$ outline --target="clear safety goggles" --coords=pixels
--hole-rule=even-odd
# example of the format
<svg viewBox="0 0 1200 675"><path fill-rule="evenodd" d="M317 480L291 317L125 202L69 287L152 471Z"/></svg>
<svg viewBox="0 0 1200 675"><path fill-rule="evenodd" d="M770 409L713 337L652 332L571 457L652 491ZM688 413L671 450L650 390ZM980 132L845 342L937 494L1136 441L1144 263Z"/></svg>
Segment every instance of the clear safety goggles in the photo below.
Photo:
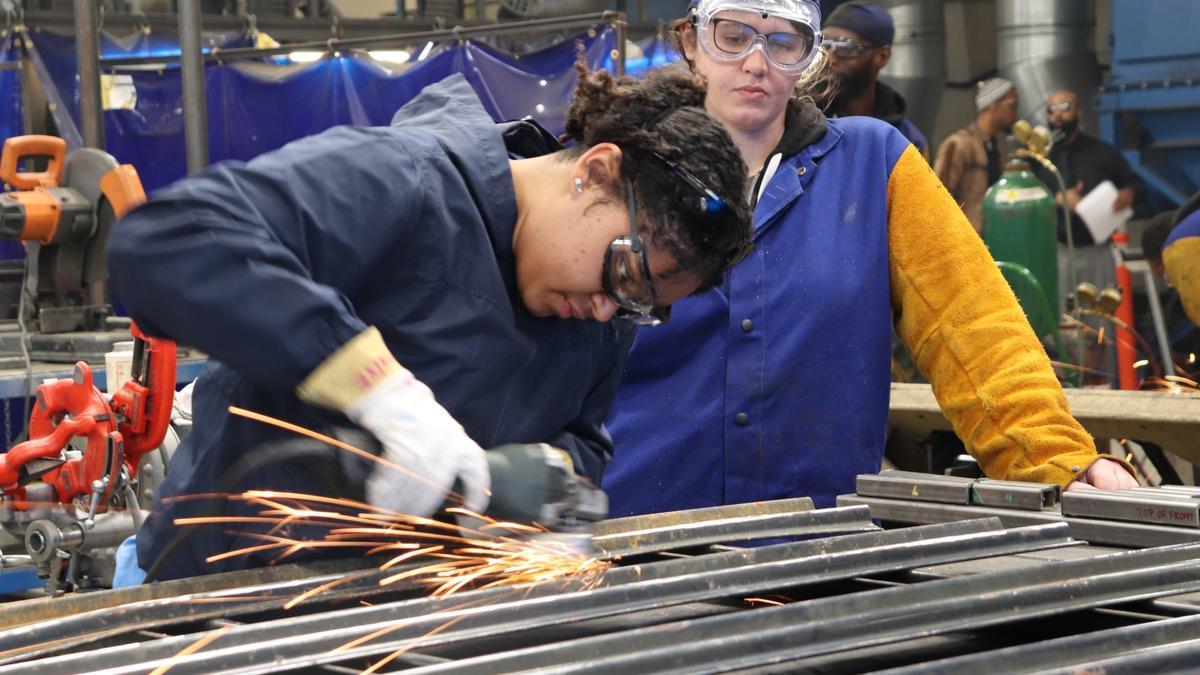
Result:
<svg viewBox="0 0 1200 675"><path fill-rule="evenodd" d="M866 50L876 48L882 45L871 43L864 43L848 38L831 38L825 37L821 43L822 47L827 51L835 54L841 58L852 59L861 56Z"/></svg>
<svg viewBox="0 0 1200 675"><path fill-rule="evenodd" d="M617 316L636 324L652 326L664 323L669 319L670 307L657 307L657 296L650 268L645 244L638 232L636 205L636 198L632 181L627 178L627 201L631 231L629 235L616 238L610 245L605 260L602 278L604 292L619 308Z"/></svg>
<svg viewBox="0 0 1200 675"><path fill-rule="evenodd" d="M788 75L800 75L818 54L816 47L820 42L820 14L816 6L807 0L703 0L693 11L691 20L701 47L710 58L724 62L737 61L747 57L756 47L777 70ZM798 32L759 33L755 28L737 20L735 15L715 16L721 12L750 12L766 17L777 17L791 22Z"/></svg>
<svg viewBox="0 0 1200 675"><path fill-rule="evenodd" d="M603 291L619 308L618 317L640 325L653 326L668 322L670 315L670 306L659 306L644 240L640 236L638 227L635 189L631 180L626 178L628 212L631 231L629 235L618 237L609 245L602 274ZM725 201L694 174L652 150L651 155L662 163L698 193L696 205L701 213L718 214L728 207ZM746 245L733 252L725 262L726 269L746 258L753 245L746 241Z"/></svg>

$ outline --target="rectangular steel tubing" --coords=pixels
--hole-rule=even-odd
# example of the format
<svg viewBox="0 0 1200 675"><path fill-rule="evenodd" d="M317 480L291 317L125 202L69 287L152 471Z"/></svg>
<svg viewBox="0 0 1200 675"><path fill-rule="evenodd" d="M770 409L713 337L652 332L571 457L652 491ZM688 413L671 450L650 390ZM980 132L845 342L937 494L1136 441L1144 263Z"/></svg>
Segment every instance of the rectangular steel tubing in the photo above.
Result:
<svg viewBox="0 0 1200 675"><path fill-rule="evenodd" d="M1003 530L1002 526L997 518L989 518L949 522L931 525L867 532L723 552L614 568L605 575L604 586L705 572L713 572L738 566L753 565L820 555L830 555L881 546L898 545L937 538L954 537Z"/></svg>
<svg viewBox="0 0 1200 675"><path fill-rule="evenodd" d="M142 673L171 659L173 675L188 673L252 673L377 657L414 645L421 649L473 639L689 603L745 596L762 592L984 556L1002 555L1073 543L1062 524L949 537L731 568L553 595L551 589L513 592L513 601L474 608L467 598L444 598L439 603L445 611L414 615L401 602L235 628L200 653L178 659L171 658L201 636L188 635L82 655L71 655L0 668L0 672L26 672L41 675L77 672L80 668L117 673ZM387 631L378 640L332 653L353 640L380 630Z"/></svg>
<svg viewBox="0 0 1200 675"><path fill-rule="evenodd" d="M872 522L869 509L823 509L814 511L746 516L685 524L676 526L670 525L648 529L593 537L592 544L607 557L624 557L720 543L740 542L778 537L811 535L875 530L879 528Z"/></svg>
<svg viewBox="0 0 1200 675"><path fill-rule="evenodd" d="M889 471L877 475L865 474L856 477L856 491L858 495L899 499L958 504L969 504L971 500L971 488L974 481L965 478L941 476L911 472Z"/></svg>
<svg viewBox="0 0 1200 675"><path fill-rule="evenodd" d="M67 617L85 612L103 610L136 602L159 600L186 595L278 583L286 584L319 575L336 574L361 569L364 564L361 559L341 559L289 564L162 582L100 592L76 593L54 598L47 597L0 604L0 634L15 626Z"/></svg>
<svg viewBox="0 0 1200 675"><path fill-rule="evenodd" d="M551 670L556 673L614 672L695 673L726 672L784 663L807 657L1031 619L1134 600L1153 598L1200 588L1200 544L1187 544L1073 560L1049 562L1037 568L992 572L857 593L586 638L454 662L452 667L474 673ZM446 665L413 671L427 674L446 671Z"/></svg>
<svg viewBox="0 0 1200 675"><path fill-rule="evenodd" d="M882 671L878 675L956 675L960 673L1011 672L1029 672L1078 666L1083 660L1091 661L1195 639L1200 635L1200 616L1149 622L1116 630L1098 631L1000 649L964 655Z"/></svg>
<svg viewBox="0 0 1200 675"><path fill-rule="evenodd" d="M322 584L347 577L350 572L262 584L249 584L241 588L127 603L118 607L97 609L34 624L0 634L0 664L26 660L62 651L69 645L73 651L89 643L138 631L217 617L230 617L278 609L297 596ZM832 553L938 537L955 536L1002 529L998 519L991 518L824 538L612 569L605 576L604 584L608 586L675 575L710 571L782 559ZM371 567L363 577L316 596L305 605L353 596L363 597L400 588L379 586L379 579L401 569L383 572ZM510 592L505 590L466 592L462 598L481 604L507 599ZM241 573L228 574L244 577L247 582L261 578L254 569ZM62 599L68 604L74 595Z"/></svg>
<svg viewBox="0 0 1200 675"><path fill-rule="evenodd" d="M1017 509L1031 511L1040 511L1054 506L1058 503L1061 489L1056 485L996 480L980 480L971 485L971 503L1000 508Z"/></svg>
<svg viewBox="0 0 1200 675"><path fill-rule="evenodd" d="M1143 675L1147 673L1195 673L1200 662L1200 639L1193 639L1188 641L1155 647L1133 653L1114 655L1104 659L1081 659L1078 664L1048 670L1043 672L1058 675L1077 675L1081 673L1103 673L1107 675Z"/></svg>
<svg viewBox="0 0 1200 675"><path fill-rule="evenodd" d="M223 616L234 616L277 609L305 591L349 574L319 576L301 579L290 578L296 573L286 574L284 581L272 582L274 575L287 572L291 565L217 575L230 577L232 590L200 593L186 592L191 586L178 582L59 598L57 608L63 610L58 621L32 624L23 629L0 632L0 665L61 650L61 644L70 643L75 647L136 630ZM386 589L379 587L378 580L399 570L383 573L368 567L363 578L324 593L319 601L355 594L365 596L382 592L403 590L401 585ZM652 522L659 515L667 522L674 519L700 522L707 516L744 514L756 503L649 516L645 522ZM759 503L768 514L811 509L812 499L802 498ZM328 569L359 569L363 562L334 560L311 564L303 568L316 572ZM172 599L162 593L149 596L139 590L166 589L173 585L180 597ZM858 511L841 510L842 517L856 514L856 520L869 521L869 512L859 507ZM628 525L637 519L626 519ZM113 602L104 601L112 595Z"/></svg>
<svg viewBox="0 0 1200 675"><path fill-rule="evenodd" d="M1065 517L1053 510L1038 512L996 508L977 505L934 504L854 495L838 496L838 506L868 505L875 519L900 523L924 524L949 521L967 518L998 517L1005 526L1012 527L1051 522L1066 522L1070 524L1072 536L1091 543L1130 547L1154 547L1185 542L1200 541L1200 531L1189 528L1159 525L1140 524L1084 518Z"/></svg>
<svg viewBox="0 0 1200 675"><path fill-rule="evenodd" d="M351 597L365 598L379 593L401 591L403 586L390 589L379 586L379 580L396 571L382 572L375 568L362 572L326 575L211 592L132 602L114 607L92 610L13 628L0 632L0 665L62 651L66 645L75 650L90 643L118 636L173 624L198 622L208 619L238 616L281 609L285 604L302 594L323 584L341 580L346 582L321 594L320 601Z"/></svg>
<svg viewBox="0 0 1200 675"><path fill-rule="evenodd" d="M1086 490L1064 493L1062 503L1062 512L1064 516L1126 521L1179 527L1200 528L1200 499L1184 494L1173 494L1165 490L1159 496L1133 491Z"/></svg>
<svg viewBox="0 0 1200 675"><path fill-rule="evenodd" d="M682 525L708 521L757 515L802 512L815 510L814 504L810 497L744 503L609 519L596 523L593 529L593 536L603 536L662 527Z"/></svg>

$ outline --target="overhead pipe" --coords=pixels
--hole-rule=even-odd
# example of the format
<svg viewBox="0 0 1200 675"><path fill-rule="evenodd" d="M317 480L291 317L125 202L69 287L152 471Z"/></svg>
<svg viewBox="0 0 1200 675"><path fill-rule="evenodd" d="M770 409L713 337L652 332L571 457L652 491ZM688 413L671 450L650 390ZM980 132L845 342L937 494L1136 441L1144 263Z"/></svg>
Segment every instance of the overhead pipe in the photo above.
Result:
<svg viewBox="0 0 1200 675"><path fill-rule="evenodd" d="M97 4L96 0L74 0L74 17L79 83L79 103L82 138L84 146L104 150L104 140L103 113L100 89L98 22Z"/></svg>
<svg viewBox="0 0 1200 675"><path fill-rule="evenodd" d="M201 24L199 0L179 0L178 8L179 22L180 60L182 80L184 131L188 174L194 174L205 168L209 162L204 56L201 43Z"/></svg>

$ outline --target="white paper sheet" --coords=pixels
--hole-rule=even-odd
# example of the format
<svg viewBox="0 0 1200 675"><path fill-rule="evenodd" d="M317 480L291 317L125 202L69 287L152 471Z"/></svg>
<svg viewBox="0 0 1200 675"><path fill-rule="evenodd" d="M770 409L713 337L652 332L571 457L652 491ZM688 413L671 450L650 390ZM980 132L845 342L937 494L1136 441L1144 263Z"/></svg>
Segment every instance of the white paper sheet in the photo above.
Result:
<svg viewBox="0 0 1200 675"><path fill-rule="evenodd" d="M1112 206L1118 195L1118 189L1111 181L1105 180L1080 199L1074 211L1085 223L1096 243L1105 243L1115 231L1130 220L1133 214L1132 206L1114 213Z"/></svg>

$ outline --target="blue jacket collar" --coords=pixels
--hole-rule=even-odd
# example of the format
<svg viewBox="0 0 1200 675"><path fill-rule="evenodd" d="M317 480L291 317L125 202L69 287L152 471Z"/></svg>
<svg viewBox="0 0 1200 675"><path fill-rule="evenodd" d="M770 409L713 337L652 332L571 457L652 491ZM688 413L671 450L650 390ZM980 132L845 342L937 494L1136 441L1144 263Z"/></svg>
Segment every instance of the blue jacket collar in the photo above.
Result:
<svg viewBox="0 0 1200 675"><path fill-rule="evenodd" d="M776 217L801 195L817 169L819 159L832 150L845 134L831 121L824 135L814 143L805 147L798 154L783 159L756 206L754 216L756 238L777 219Z"/></svg>

